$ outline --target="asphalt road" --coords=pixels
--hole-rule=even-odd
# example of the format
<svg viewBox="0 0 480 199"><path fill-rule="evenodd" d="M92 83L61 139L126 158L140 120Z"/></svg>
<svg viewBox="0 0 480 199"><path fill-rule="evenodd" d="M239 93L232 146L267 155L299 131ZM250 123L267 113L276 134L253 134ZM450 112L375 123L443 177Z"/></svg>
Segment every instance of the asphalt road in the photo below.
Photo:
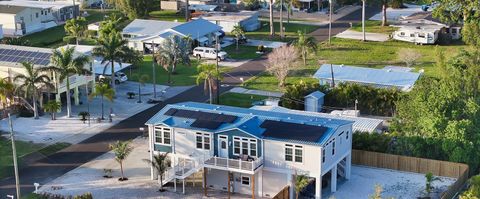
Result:
<svg viewBox="0 0 480 199"><path fill-rule="evenodd" d="M180 102L189 101L205 102L208 98L203 91L203 86L196 86L164 102L158 104L151 108L130 117L122 121L108 129L93 136L77 144L72 145L48 157L42 159L23 168L19 171L20 175L21 190L24 195L32 192L34 189L33 183L45 184L81 165L88 162L109 151L109 144L118 140L130 140L142 135L138 128L144 126L145 122L166 105ZM266 60L265 56L244 64L234 69L225 75L223 83L233 85L242 83L242 79L246 80L264 71ZM361 20L361 11L356 11L346 16L341 18L332 24L332 36L348 29L350 22L355 22ZM11 195L15 195L15 179L11 177L0 180L0 198L4 198L7 194ZM311 33L319 41L325 41L328 37L328 26L321 26L319 29ZM379 9L367 8L367 17L374 14ZM222 87L221 89L222 93L231 87Z"/></svg>

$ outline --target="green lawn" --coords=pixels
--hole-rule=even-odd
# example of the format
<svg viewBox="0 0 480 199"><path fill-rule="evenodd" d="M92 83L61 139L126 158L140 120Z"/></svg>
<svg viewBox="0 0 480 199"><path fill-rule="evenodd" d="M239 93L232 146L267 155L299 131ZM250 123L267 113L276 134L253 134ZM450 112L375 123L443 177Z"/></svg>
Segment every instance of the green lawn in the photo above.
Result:
<svg viewBox="0 0 480 199"><path fill-rule="evenodd" d="M160 11L153 11L149 13L150 17L150 19L160 20L167 21L172 21L176 20L179 22L185 22L185 15L186 14L175 11L169 10L164 10Z"/></svg>
<svg viewBox="0 0 480 199"><path fill-rule="evenodd" d="M399 29L397 27L385 26L381 26L381 21L376 21L369 20L365 21L365 32L376 33L390 34ZM353 27L350 29L352 30L360 32L362 32L362 23L355 23L357 24L353 24Z"/></svg>
<svg viewBox="0 0 480 199"><path fill-rule="evenodd" d="M326 63L341 64L366 67L381 68L387 65L393 65L402 66L406 65L398 58L398 51L403 48L412 49L422 55L418 63L415 67L416 71L424 68L426 76L438 76L437 71L434 63L436 59L436 50L443 51L448 58L454 55L463 48L467 48L467 46L462 44L457 44L438 46L426 45L422 46L404 42L393 41L383 42L365 42L354 40L336 38L332 38L332 46L329 46L325 43L321 44L315 58L310 57L306 67L302 66L292 72L287 79L287 84L295 83L301 80L306 81L318 81L311 77L319 67L319 60ZM249 80L244 83L244 87L251 89L278 91L283 90L277 86L278 82L276 78L266 73Z"/></svg>
<svg viewBox="0 0 480 199"><path fill-rule="evenodd" d="M267 96L253 95L248 94L230 93L231 92L223 94L220 97L220 104L223 105L242 107L248 108L252 106L252 103L263 100L268 98Z"/></svg>
<svg viewBox="0 0 480 199"><path fill-rule="evenodd" d="M278 41L282 41L279 36L279 22L274 22L274 26L276 35L276 37L272 38L270 36L270 31L269 22L263 21L261 21L261 25L260 29L257 30L252 32L246 32L247 39L248 38L254 39L269 40ZM319 26L312 25L296 24L292 23L288 24L284 21L285 33L286 38L283 40L285 41L289 41L293 40L297 37L298 31L303 31L307 33L313 32L315 30L319 28Z"/></svg>
<svg viewBox="0 0 480 199"><path fill-rule="evenodd" d="M262 56L262 54L260 54L256 53L257 49L257 47L255 46L239 45L238 51L236 48L236 44L232 44L232 45L226 47L222 49L222 51L226 51L228 53L228 57L234 59L253 59L258 58ZM265 48L265 51L269 52L272 49L268 48Z"/></svg>
<svg viewBox="0 0 480 199"><path fill-rule="evenodd" d="M196 75L198 74L196 66L200 63L196 60L192 58L191 66L187 66L182 64L176 67L176 74L171 76L172 80L172 85L177 86L181 86L192 85L196 84ZM149 77L151 83L153 81L152 74L152 55L148 55L144 57L144 61L141 63L133 67L132 72L132 76L129 75L129 79L132 81L138 81L138 77L146 73ZM160 66L156 64L156 80L157 84L167 84L168 78L168 73ZM126 71L127 75L130 71Z"/></svg>
<svg viewBox="0 0 480 199"><path fill-rule="evenodd" d="M65 45L63 38L66 34L64 30L64 26L60 25L52 28L47 29L43 31L31 34L22 38L29 40L32 46L39 47L48 47L55 48L60 46ZM86 10L90 15L86 18L89 23L97 22L103 20L105 16L113 12L114 11L110 11L102 12L98 10ZM91 44L91 40L86 40L84 44Z"/></svg>
<svg viewBox="0 0 480 199"><path fill-rule="evenodd" d="M52 154L71 145L67 143L58 143L48 146L44 147L44 145L40 144L34 144L27 142L20 141L16 141L16 148L18 159L19 164L22 165L22 157L33 152L38 151L42 155L47 156ZM13 175L13 166L12 151L11 144L10 140L0 137L0 178L11 176Z"/></svg>

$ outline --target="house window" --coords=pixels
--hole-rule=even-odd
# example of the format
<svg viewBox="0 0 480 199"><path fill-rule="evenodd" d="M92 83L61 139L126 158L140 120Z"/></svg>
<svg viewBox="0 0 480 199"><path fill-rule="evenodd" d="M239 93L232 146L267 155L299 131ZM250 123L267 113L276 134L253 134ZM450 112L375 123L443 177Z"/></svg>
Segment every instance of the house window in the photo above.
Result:
<svg viewBox="0 0 480 199"><path fill-rule="evenodd" d="M196 148L199 149L210 150L211 143L210 134L206 133L202 133L198 132L196 134Z"/></svg>
<svg viewBox="0 0 480 199"><path fill-rule="evenodd" d="M233 139L234 145L234 155L238 155L242 154L247 155L254 157L257 157L257 141L256 139L242 138L238 137L234 137Z"/></svg>
<svg viewBox="0 0 480 199"><path fill-rule="evenodd" d="M286 144L285 147L285 161L287 161L301 163L303 162L303 147L298 145L294 145Z"/></svg>
<svg viewBox="0 0 480 199"><path fill-rule="evenodd" d="M457 34L457 29L453 28L452 28L451 32L453 33L451 34Z"/></svg>
<svg viewBox="0 0 480 199"><path fill-rule="evenodd" d="M405 32L400 32L401 37L402 36L405 36Z"/></svg>
<svg viewBox="0 0 480 199"><path fill-rule="evenodd" d="M415 34L410 34L410 37L415 37Z"/></svg>
<svg viewBox="0 0 480 199"><path fill-rule="evenodd" d="M332 156L336 155L335 154L335 138L332 143Z"/></svg>
<svg viewBox="0 0 480 199"><path fill-rule="evenodd" d="M156 144L171 145L171 128L159 127L155 127L155 142Z"/></svg>
<svg viewBox="0 0 480 199"><path fill-rule="evenodd" d="M36 18L40 17L39 16L39 13L37 13L39 12L35 13Z"/></svg>
<svg viewBox="0 0 480 199"><path fill-rule="evenodd" d="M241 179L241 184L246 186L250 186L250 177L248 176L242 176Z"/></svg>
<svg viewBox="0 0 480 199"><path fill-rule="evenodd" d="M325 155L326 157L325 150L325 149L322 149L322 163L325 163L325 158L326 160Z"/></svg>
<svg viewBox="0 0 480 199"><path fill-rule="evenodd" d="M349 131L347 131L346 134L346 140L350 139L349 138Z"/></svg>

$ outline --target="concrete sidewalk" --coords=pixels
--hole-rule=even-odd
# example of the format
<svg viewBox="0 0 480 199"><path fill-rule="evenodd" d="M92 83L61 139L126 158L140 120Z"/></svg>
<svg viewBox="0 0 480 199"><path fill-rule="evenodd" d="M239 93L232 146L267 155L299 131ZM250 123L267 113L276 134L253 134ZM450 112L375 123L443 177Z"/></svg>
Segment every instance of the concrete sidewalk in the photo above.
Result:
<svg viewBox="0 0 480 199"><path fill-rule="evenodd" d="M280 92L267 91L259 90L255 90L247 89L240 87L235 87L230 90L229 91L229 92L236 93L244 94L259 95L264 96L275 97L279 98L284 95Z"/></svg>
<svg viewBox="0 0 480 199"><path fill-rule="evenodd" d="M340 33L335 36L335 37L339 38L350 39L359 40L363 40L363 33L361 32L354 31L350 30L346 30L346 31ZM365 36L367 41L371 41L384 42L389 40L389 35L385 34L377 33L372 33L366 32Z"/></svg>

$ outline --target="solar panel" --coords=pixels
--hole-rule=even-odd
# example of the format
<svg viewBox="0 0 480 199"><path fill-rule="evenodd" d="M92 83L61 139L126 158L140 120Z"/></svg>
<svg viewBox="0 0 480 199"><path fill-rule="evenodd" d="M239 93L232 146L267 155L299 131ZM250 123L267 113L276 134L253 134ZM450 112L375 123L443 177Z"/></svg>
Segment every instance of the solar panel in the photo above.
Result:
<svg viewBox="0 0 480 199"><path fill-rule="evenodd" d="M318 142L319 140L328 129L326 127L320 126L309 125L287 122L269 120L265 120L260 126L260 127L265 129L263 136L274 138L283 139L304 141L311 142Z"/></svg>
<svg viewBox="0 0 480 199"><path fill-rule="evenodd" d="M10 62L14 63L27 62L31 62L36 65L48 65L50 61L50 59L51 53L40 52L34 51L25 50L11 49L2 48L1 50L0 48L0 61Z"/></svg>
<svg viewBox="0 0 480 199"><path fill-rule="evenodd" d="M210 121L199 119L196 120L189 126L199 128L204 128L214 130L218 128L222 123L220 122Z"/></svg>

